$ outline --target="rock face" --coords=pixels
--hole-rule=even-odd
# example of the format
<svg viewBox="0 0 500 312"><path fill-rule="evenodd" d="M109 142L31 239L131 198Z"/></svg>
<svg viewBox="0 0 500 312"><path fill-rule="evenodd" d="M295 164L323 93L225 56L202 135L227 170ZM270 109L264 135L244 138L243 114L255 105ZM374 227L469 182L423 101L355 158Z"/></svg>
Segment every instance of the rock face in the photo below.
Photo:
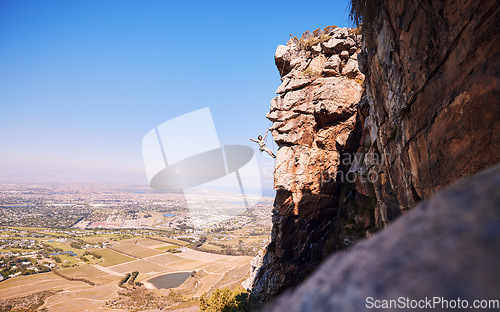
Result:
<svg viewBox="0 0 500 312"><path fill-rule="evenodd" d="M282 83L276 91L278 95L271 102L271 108L267 116L273 123L271 128L274 139L279 146L275 166L274 184L277 191L275 200L271 241L266 253L253 263L262 264L253 268L255 278L253 286L254 292L259 294L263 300L267 300L304 279L329 253L339 248L339 241L351 242L366 234L364 230L345 231L349 213L361 217L350 220L352 228L359 225L364 229L374 225L373 213L348 210L354 203L344 203L349 188L340 188L350 163L342 163L346 156L357 149L359 140L358 113L358 104L363 98L363 75L359 71L356 60L361 37L345 28L336 28L330 34L330 39L316 45L309 51L300 48L297 43L291 41L285 46L278 46L274 60L282 76ZM357 199L365 204L370 200L367 196Z"/></svg>
<svg viewBox="0 0 500 312"><path fill-rule="evenodd" d="M474 300L493 299L497 300L500 289L500 271L497 267L500 261L500 181L500 165L452 185L437 193L428 200L419 204L407 214L371 238L357 244L351 250L335 253L300 287L281 296L263 310L268 311L282 312L304 311L339 311L350 312L369 311L366 305L378 300L397 300L401 297L416 300L438 297L448 300L467 300L470 308ZM424 306L418 311L445 311L446 306L437 305L434 309ZM393 309L379 309L386 311L402 311L393 305ZM373 300L366 301L370 296Z"/></svg>
<svg viewBox="0 0 500 312"><path fill-rule="evenodd" d="M268 118L273 121L273 136L279 147L275 168L276 195L271 242L255 268L254 293L265 301L289 288L297 285L331 253L350 246L358 239L372 236L377 229L382 229L417 203L459 178L473 174L500 161L500 71L500 7L496 1L395 1L380 1L379 15L362 38L347 29L335 29L328 40L315 44L308 50L301 49L292 41L276 50L275 60L283 82L277 91L278 96L272 100Z"/></svg>

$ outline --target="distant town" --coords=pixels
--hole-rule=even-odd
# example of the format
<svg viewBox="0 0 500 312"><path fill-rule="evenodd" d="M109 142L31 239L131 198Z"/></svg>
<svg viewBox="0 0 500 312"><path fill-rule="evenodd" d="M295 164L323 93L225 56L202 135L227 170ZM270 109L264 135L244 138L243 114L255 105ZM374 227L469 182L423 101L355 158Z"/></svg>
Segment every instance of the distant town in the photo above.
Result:
<svg viewBox="0 0 500 312"><path fill-rule="evenodd" d="M86 264L98 264L105 260L98 250L103 249L113 250L117 242L124 239L145 238L171 244L165 250L171 253L179 252L183 248L224 255L254 256L266 245L271 227L272 198L263 198L253 207L247 209L241 214L210 223L202 229L193 225L193 219L182 193L165 193L151 190L142 186L116 185L42 183L35 184L4 183L0 185L0 281L23 275L28 275ZM214 191L222 206L235 202L232 194Z"/></svg>

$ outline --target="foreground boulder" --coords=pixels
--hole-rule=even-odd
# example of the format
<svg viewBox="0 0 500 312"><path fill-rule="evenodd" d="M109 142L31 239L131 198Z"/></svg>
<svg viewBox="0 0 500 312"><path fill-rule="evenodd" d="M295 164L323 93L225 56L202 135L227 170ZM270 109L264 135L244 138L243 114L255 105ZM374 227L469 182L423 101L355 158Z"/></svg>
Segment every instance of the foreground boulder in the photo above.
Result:
<svg viewBox="0 0 500 312"><path fill-rule="evenodd" d="M378 304L383 305L384 301L374 302L378 300L420 300L426 298L430 300L449 300L449 308L460 299L463 306L466 299L471 312L474 300L500 300L500 195L500 164L492 168L451 185L420 204L379 233L357 244L350 250L336 253L325 261L315 273L299 287L284 294L266 306L265 311L351 311L355 312L368 310L367 305ZM446 306L436 305L433 310L428 304L417 311L438 311L445 310ZM380 310L401 310L402 306L397 306L392 309L386 307Z"/></svg>

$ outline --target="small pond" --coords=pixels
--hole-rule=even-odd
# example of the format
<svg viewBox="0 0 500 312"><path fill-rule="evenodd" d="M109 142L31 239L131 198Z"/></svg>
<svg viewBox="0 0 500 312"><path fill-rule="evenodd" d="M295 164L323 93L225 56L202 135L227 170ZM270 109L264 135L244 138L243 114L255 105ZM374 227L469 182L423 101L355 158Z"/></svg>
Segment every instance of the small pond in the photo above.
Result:
<svg viewBox="0 0 500 312"><path fill-rule="evenodd" d="M174 288L179 286L186 280L191 276L192 272L180 272L176 273L172 273L166 274L153 278L147 281L150 283L154 286L159 289L165 289Z"/></svg>
<svg viewBox="0 0 500 312"><path fill-rule="evenodd" d="M167 214L163 214L164 217L173 217L177 215L178 214L169 213Z"/></svg>

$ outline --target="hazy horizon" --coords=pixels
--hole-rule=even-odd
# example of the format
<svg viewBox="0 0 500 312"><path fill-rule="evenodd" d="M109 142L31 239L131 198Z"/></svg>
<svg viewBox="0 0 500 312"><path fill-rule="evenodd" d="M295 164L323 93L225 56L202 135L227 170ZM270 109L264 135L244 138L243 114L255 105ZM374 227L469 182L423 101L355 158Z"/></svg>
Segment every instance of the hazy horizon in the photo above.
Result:
<svg viewBox="0 0 500 312"><path fill-rule="evenodd" d="M329 10L318 10L299 2L261 2L243 3L225 2L214 5L206 2L186 3L121 1L117 2L5 1L0 4L0 109L0 177L67 182L116 182L148 184L142 157L141 140L146 133L165 121L204 107L210 107L220 143L251 146L255 150L261 173L264 192L272 191L272 158L258 152L258 146L248 140L264 133L271 123L265 117L280 81L273 57L277 45L286 43L290 33L299 37L303 31L333 25L348 26L347 1L332 3ZM297 14L280 14L285 8L297 8ZM278 150L269 134L267 144L273 151Z"/></svg>

